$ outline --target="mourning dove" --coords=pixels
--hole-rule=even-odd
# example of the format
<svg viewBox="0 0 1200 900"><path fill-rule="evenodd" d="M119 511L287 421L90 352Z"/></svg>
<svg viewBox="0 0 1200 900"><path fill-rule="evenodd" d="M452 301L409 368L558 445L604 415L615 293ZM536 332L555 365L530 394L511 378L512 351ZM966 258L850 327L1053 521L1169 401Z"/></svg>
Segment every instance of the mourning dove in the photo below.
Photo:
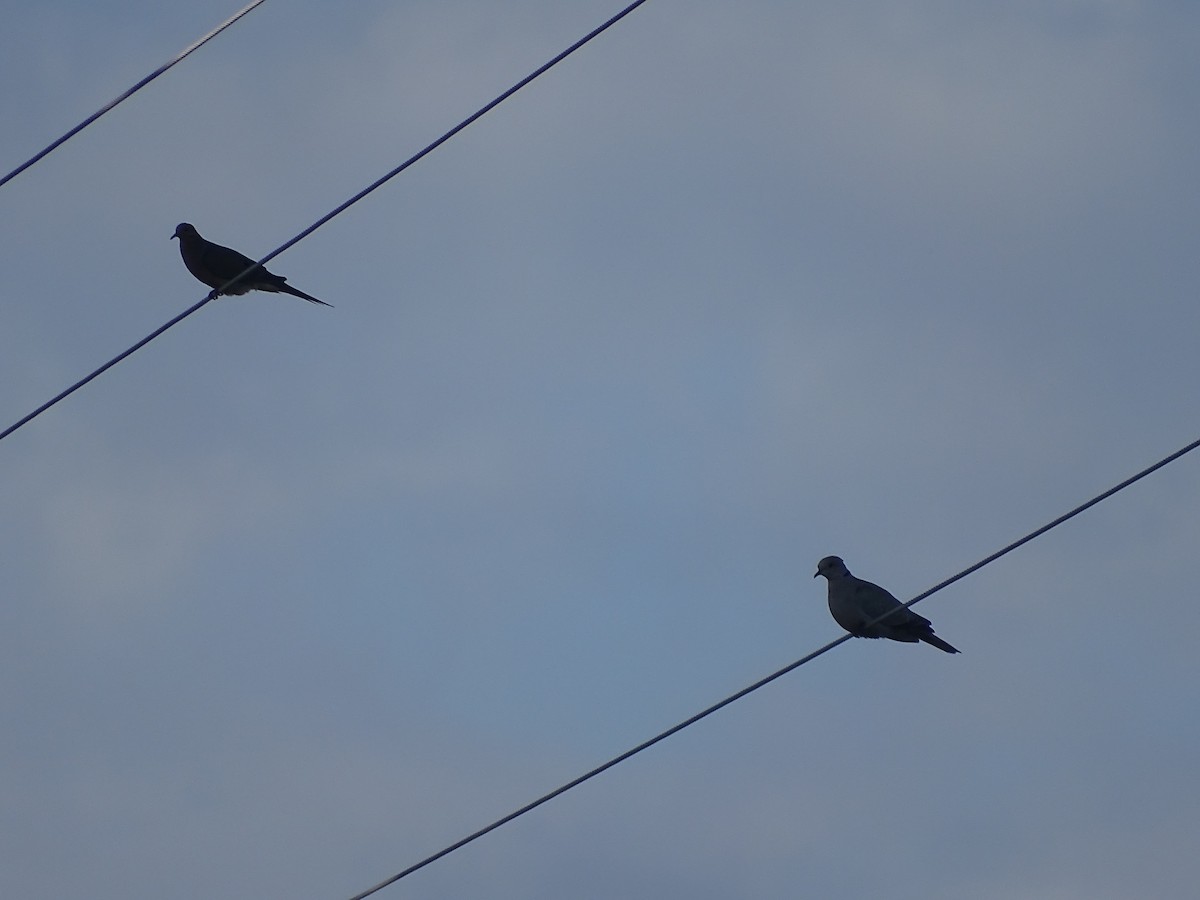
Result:
<svg viewBox="0 0 1200 900"><path fill-rule="evenodd" d="M326 307L331 305L288 285L285 278L271 273L251 259L232 249L205 240L190 223L180 223L171 238L179 238L181 255L186 267L194 277L215 290L210 295L213 299L220 294L241 295L253 290L286 293ZM251 267L256 267L236 283L223 290L224 285Z"/></svg>
<svg viewBox="0 0 1200 900"><path fill-rule="evenodd" d="M934 634L930 621L904 607L892 594L883 588L852 575L840 557L828 556L821 560L813 577L826 576L828 584L828 603L831 614L837 623L852 635L867 638L881 638L910 643L922 641L948 653L959 653L957 649ZM868 624L891 611L895 612L880 621Z"/></svg>

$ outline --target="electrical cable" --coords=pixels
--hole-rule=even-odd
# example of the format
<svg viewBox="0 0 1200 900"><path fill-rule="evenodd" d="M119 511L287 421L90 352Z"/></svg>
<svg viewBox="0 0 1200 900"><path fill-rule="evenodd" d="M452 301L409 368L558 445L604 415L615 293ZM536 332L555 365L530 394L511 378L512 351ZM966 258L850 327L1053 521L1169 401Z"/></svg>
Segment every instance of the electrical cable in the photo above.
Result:
<svg viewBox="0 0 1200 900"><path fill-rule="evenodd" d="M29 159L0 179L0 187L39 161L68 140L144 87L229 27L266 0L255 0L220 24L215 28L191 44L171 59L104 106Z"/></svg>
<svg viewBox="0 0 1200 900"><path fill-rule="evenodd" d="M83 386L207 304L230 286L240 281L252 271L270 261L367 196L467 127L645 3L647 0L636 0L510 88L402 163L341 204L219 288L117 356L107 362L4 430L0 434L2 440Z"/></svg>
<svg viewBox="0 0 1200 900"><path fill-rule="evenodd" d="M846 634L794 662L748 686L542 796L366 890L354 895L348 900L362 900L498 828L662 741L822 655L854 637ZM1123 481L929 589L903 604L906 609L1042 535L1174 461L1200 447L1200 440L1196 440ZM895 614L896 610L891 610L865 624L867 628Z"/></svg>

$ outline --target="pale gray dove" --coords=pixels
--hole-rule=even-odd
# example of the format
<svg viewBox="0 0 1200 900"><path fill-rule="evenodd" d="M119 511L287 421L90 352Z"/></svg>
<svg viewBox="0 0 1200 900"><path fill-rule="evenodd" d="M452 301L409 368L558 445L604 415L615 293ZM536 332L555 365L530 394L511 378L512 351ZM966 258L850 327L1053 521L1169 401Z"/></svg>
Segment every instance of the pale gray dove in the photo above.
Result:
<svg viewBox="0 0 1200 900"><path fill-rule="evenodd" d="M828 556L821 560L813 577L824 575L828 583L828 603L831 614L839 625L856 637L881 638L910 643L922 641L948 653L959 653L957 649L934 634L930 621L911 611L885 589L851 574L840 557ZM893 614L873 624L867 624L893 610Z"/></svg>

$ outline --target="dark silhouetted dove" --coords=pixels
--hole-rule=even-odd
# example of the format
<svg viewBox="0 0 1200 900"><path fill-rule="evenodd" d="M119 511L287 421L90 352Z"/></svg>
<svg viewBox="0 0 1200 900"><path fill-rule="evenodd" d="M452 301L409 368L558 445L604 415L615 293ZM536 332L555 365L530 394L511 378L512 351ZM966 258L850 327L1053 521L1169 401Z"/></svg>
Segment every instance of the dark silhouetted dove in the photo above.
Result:
<svg viewBox="0 0 1200 900"><path fill-rule="evenodd" d="M181 255L187 269L201 282L214 289L211 295L214 299L218 294L241 295L253 290L286 293L320 305L333 306L286 284L286 278L271 273L240 252L205 240L190 223L180 223L171 238L179 238ZM239 281L225 290L221 290L225 284L252 266L256 267Z"/></svg>
<svg viewBox="0 0 1200 900"><path fill-rule="evenodd" d="M814 578L821 574L827 578L829 609L836 622L855 637L881 638L910 643L922 641L948 653L959 653L957 649L934 634L930 621L906 608L889 592L881 587L853 576L838 556L828 556L820 561ZM894 614L868 625L873 620L894 610Z"/></svg>

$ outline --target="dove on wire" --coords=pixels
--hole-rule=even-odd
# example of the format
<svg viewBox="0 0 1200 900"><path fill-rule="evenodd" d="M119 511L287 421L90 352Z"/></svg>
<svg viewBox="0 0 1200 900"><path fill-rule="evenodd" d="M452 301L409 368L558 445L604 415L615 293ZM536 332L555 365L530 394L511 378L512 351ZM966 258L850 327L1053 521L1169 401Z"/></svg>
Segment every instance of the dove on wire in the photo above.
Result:
<svg viewBox="0 0 1200 900"><path fill-rule="evenodd" d="M251 259L237 251L208 241L201 236L191 223L180 223L171 237L179 239L182 258L189 272L201 282L214 289L211 297L215 299L220 293L231 295L241 295L253 290L286 293L320 305L331 306L327 303L288 285L285 278L271 273ZM239 281L223 290L225 284L252 266L256 267Z"/></svg>
<svg viewBox="0 0 1200 900"><path fill-rule="evenodd" d="M828 583L828 605L833 618L843 628L856 637L881 638L910 643L922 641L948 653L959 653L957 649L934 634L930 621L913 612L882 587L856 577L851 574L840 557L828 556L821 560L813 577L824 575ZM891 611L895 613L873 624L869 623Z"/></svg>

